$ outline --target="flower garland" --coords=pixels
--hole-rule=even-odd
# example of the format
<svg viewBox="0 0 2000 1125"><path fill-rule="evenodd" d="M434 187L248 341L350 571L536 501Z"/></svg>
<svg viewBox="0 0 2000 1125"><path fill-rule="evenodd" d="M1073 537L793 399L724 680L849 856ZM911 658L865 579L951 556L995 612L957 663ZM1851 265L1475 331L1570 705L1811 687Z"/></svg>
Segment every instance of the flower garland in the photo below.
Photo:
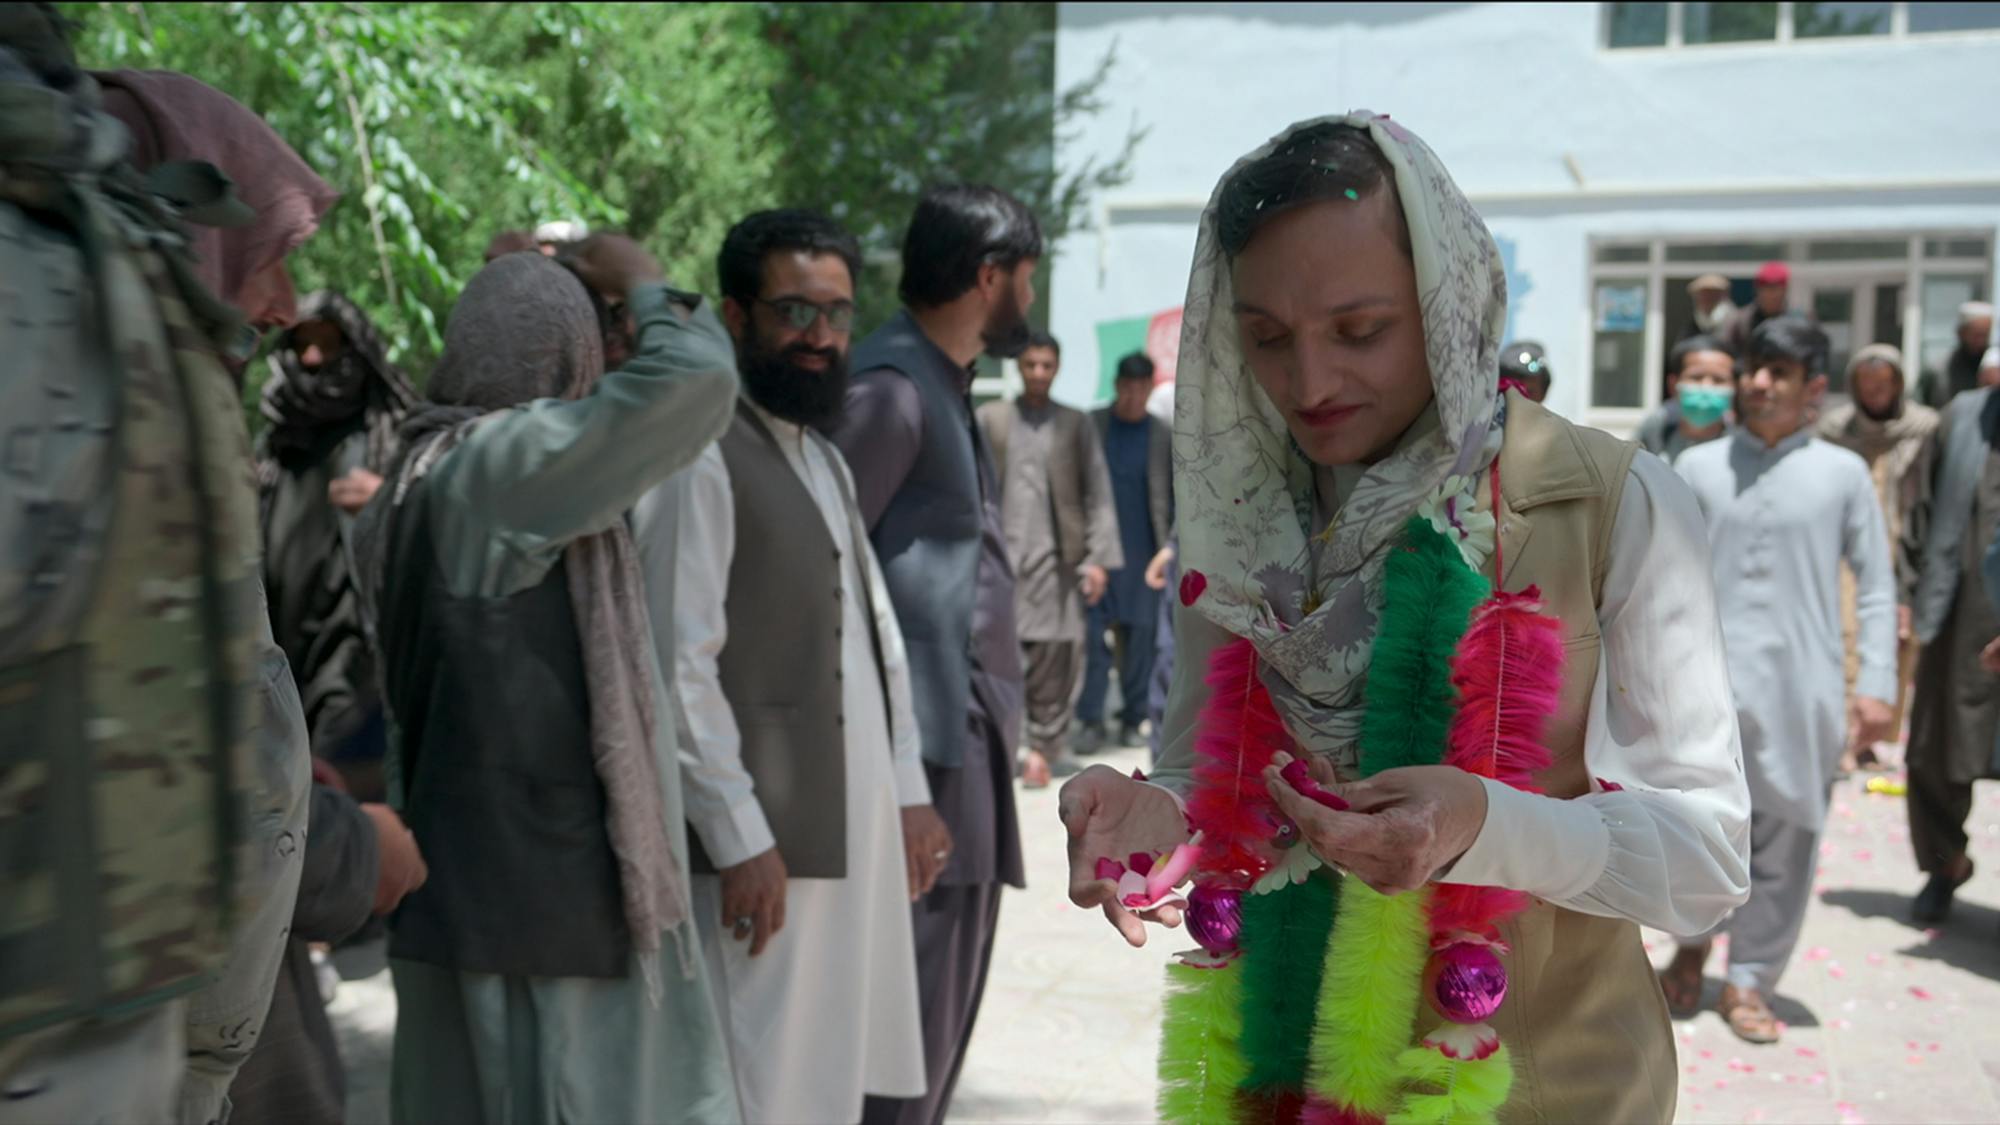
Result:
<svg viewBox="0 0 2000 1125"><path fill-rule="evenodd" d="M1248 640L1236 640L1212 655L1188 809L1197 844L1186 919L1202 948L1171 968L1161 1052L1159 1111L1166 1121L1321 1123L1491 1121L1511 1091L1511 1057L1487 1022L1505 997L1506 979L1498 924L1526 905L1525 895L1493 888L1440 884L1391 897L1323 868L1265 792L1260 776L1278 751L1294 748L1258 677L1258 659ZM1480 570L1490 555L1502 573L1493 513L1499 509L1498 466L1492 468L1492 510L1476 511L1473 478L1451 478L1418 510L1385 567L1384 606L1367 681L1360 747L1362 776L1404 766L1444 763L1532 792L1534 775L1549 764L1541 733L1557 702L1563 656L1559 622L1543 613L1538 591L1492 593ZM1444 1023L1412 1044L1420 1011L1426 1002ZM1203 583L1183 581L1183 602L1198 599Z"/></svg>

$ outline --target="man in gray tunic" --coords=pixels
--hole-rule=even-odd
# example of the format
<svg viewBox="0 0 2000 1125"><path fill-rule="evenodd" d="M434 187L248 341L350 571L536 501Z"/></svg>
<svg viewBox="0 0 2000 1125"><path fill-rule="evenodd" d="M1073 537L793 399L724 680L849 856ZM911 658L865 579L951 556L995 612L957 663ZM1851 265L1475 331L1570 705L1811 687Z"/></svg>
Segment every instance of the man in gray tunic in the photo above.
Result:
<svg viewBox="0 0 2000 1125"><path fill-rule="evenodd" d="M913 907L928 1087L924 1098L867 1098L864 1122L939 1122L948 1107L987 978L1003 884L1025 885L1011 781L1011 752L1020 734L1022 671L1014 618L1014 576L1006 553L994 464L970 406L971 364L980 353L1016 356L1027 340L1033 269L1043 250L1039 226L1022 203L991 187L956 185L932 189L919 204L905 239L900 292L906 307L855 348L843 420L829 432L853 471L858 501L904 634L924 764L934 807L952 834L954 848L934 887Z"/></svg>
<svg viewBox="0 0 2000 1125"><path fill-rule="evenodd" d="M977 412L1002 482L1001 507L1009 554L1017 576L1016 619L1024 656L1029 754L1022 776L1028 787L1046 787L1051 777L1072 775L1079 769L1066 738L1082 684L1085 606L1095 607L1106 593L1109 571L1123 567L1124 560L1107 468L1095 427L1084 413L1053 401L1049 393L1060 367L1060 346L1052 336L1035 332L1018 360L1025 388L1017 400L988 402Z"/></svg>
<svg viewBox="0 0 2000 1125"><path fill-rule="evenodd" d="M1920 646L1911 701L1911 727L1907 755L1911 841L1919 867L1930 877L1913 901L1912 916L1919 924L1934 925L1947 919L1956 889L1973 875L1965 823L1971 810L1973 781L2000 776L1995 767L1996 734L2000 734L2000 682L1980 664L1980 651L2000 633L2000 618L1979 579L1981 556L2000 529L2000 456L1995 456L1994 437L2000 430L2000 403L1991 388L1979 388L1953 398L1940 425L1927 511L1920 509L1906 526L1906 549L1918 559L1912 630Z"/></svg>
<svg viewBox="0 0 2000 1125"><path fill-rule="evenodd" d="M1895 693L1896 593L1888 543L1870 473L1859 456L1814 437L1808 411L1826 389L1827 342L1822 330L1800 317L1769 319L1754 330L1737 397L1740 426L1730 438L1686 450L1675 467L1698 496L1712 540L1714 576L1753 805L1750 900L1718 928L1684 945L1661 979L1671 1007L1684 1012L1699 1004L1702 965L1716 933L1730 934L1729 964L1720 1006L1734 1033L1751 1042L1775 1042L1779 1032L1766 998L1776 986L1796 943L1809 899L1834 771L1847 734L1839 574L1843 559L1856 579L1860 663L1851 718L1871 738L1890 726Z"/></svg>

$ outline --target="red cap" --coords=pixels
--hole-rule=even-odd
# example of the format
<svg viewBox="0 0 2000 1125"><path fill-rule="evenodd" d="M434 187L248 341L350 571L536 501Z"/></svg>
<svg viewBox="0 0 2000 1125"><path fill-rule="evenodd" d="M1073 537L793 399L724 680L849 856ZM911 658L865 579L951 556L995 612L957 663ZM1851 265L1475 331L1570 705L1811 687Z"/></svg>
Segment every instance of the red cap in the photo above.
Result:
<svg viewBox="0 0 2000 1125"><path fill-rule="evenodd" d="M1784 263L1775 261L1764 264L1755 276L1755 283L1761 285L1782 285L1788 283L1790 275L1788 267Z"/></svg>

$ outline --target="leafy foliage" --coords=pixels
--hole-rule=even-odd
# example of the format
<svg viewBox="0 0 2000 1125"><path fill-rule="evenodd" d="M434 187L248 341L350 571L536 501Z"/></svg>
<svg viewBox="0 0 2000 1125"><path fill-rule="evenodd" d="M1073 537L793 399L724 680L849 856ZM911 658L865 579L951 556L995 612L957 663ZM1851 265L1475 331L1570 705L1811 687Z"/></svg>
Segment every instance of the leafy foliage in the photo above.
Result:
<svg viewBox="0 0 2000 1125"><path fill-rule="evenodd" d="M894 255L914 201L931 182L978 178L1015 192L1037 210L1053 239L1080 221L1092 192L1124 182L1136 133L1111 159L1063 179L1053 169L1053 135L1066 122L1096 111L1109 56L1092 79L1059 94L1054 88L1054 4L878 4L326 3L71 3L61 7L80 24L77 51L85 66L177 69L208 82L261 112L344 197L291 263L300 288L340 287L375 317L403 363L421 373L441 348L444 317L493 233L556 218L578 218L596 229L623 229L647 244L681 285L712 289L715 252L729 225L752 210L779 204L821 207L853 227L871 253L860 296L871 323L894 309Z"/></svg>

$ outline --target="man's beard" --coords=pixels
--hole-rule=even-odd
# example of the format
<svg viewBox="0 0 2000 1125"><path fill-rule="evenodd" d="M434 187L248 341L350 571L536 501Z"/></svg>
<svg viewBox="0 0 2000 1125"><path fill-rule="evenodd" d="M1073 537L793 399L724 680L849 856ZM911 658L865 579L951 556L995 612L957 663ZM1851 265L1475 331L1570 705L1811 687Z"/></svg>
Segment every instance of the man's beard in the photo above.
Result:
<svg viewBox="0 0 2000 1125"><path fill-rule="evenodd" d="M1002 302L992 309L982 330L982 340L987 354L998 359L1016 358L1026 348L1032 329L1013 289L1009 287Z"/></svg>
<svg viewBox="0 0 2000 1125"><path fill-rule="evenodd" d="M752 400L771 414L802 426L824 427L837 421L842 413L849 379L845 353L837 348L814 348L800 342L778 352L766 351L754 344L742 350L739 360L743 382ZM797 366L797 358L811 355L825 357L826 368L816 371Z"/></svg>
<svg viewBox="0 0 2000 1125"><path fill-rule="evenodd" d="M1900 392L1891 402L1886 410L1879 412L1871 408L1858 396L1854 396L1854 402L1858 410L1866 417L1874 421L1883 423L1895 420L1902 413L1903 397Z"/></svg>

